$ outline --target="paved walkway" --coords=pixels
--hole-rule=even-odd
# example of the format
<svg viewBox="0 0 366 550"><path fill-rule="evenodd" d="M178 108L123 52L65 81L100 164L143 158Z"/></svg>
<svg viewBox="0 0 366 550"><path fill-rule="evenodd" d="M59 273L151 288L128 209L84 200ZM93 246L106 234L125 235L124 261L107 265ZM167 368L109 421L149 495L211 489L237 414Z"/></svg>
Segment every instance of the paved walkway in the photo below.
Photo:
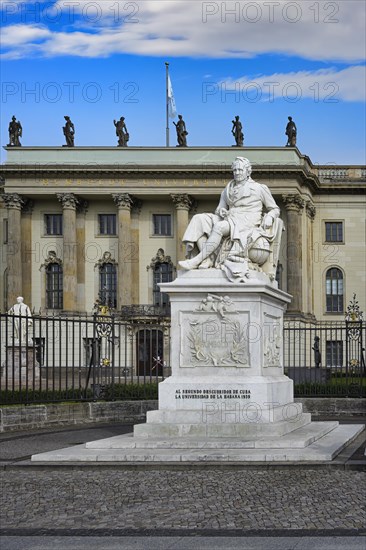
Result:
<svg viewBox="0 0 366 550"><path fill-rule="evenodd" d="M106 536L97 538L88 536L84 537L71 537L0 537L0 547L4 550L86 550L94 549L99 550L213 550L341 550L365 550L366 538L362 537L281 537L277 538L269 537L229 537L225 536L199 537L161 537L157 536L151 537L114 537Z"/></svg>
<svg viewBox="0 0 366 550"><path fill-rule="evenodd" d="M0 434L0 460L4 466L1 470L0 522L4 537L0 543L2 550L59 548L76 550L90 547L109 550L117 548L175 548L226 548L300 550L334 549L344 547L357 550L365 546L366 524L365 502L366 484L364 471L342 467L318 467L312 466L278 467L197 465L185 467L146 465L136 467L123 465L33 466L27 459L32 453L59 448L128 431L131 427L112 425L106 426L76 428L50 432L45 430L36 434ZM345 462L362 466L364 443L360 439L350 452L356 453ZM285 537L283 546L261 544L260 539L264 537ZM86 536L94 536L96 542L88 545ZM150 543L145 543L144 535L149 537ZM340 537L348 536L345 544Z"/></svg>

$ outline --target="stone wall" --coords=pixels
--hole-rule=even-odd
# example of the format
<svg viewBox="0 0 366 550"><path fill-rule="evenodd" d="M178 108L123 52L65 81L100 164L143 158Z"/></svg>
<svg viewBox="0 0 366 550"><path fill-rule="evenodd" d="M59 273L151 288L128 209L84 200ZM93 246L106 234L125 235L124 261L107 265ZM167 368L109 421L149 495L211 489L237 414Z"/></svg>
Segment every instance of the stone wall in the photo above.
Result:
<svg viewBox="0 0 366 550"><path fill-rule="evenodd" d="M20 406L6 406L0 407L0 432L4 432L42 428L49 428L53 426L72 425L95 423L109 423L114 422L124 424L134 424L146 422L146 412L150 410L156 410L158 406L158 400L145 401L100 402L80 403L70 403ZM297 398L294 402L301 402L304 408L303 410L312 414L313 418L331 416L335 419L339 417L358 418L366 415L366 399L334 398Z"/></svg>

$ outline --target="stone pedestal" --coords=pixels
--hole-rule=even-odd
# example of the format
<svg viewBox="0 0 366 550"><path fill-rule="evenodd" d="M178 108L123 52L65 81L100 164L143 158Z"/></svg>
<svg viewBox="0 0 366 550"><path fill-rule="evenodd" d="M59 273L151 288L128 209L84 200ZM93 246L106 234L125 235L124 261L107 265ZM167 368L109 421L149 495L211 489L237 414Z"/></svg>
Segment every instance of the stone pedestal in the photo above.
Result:
<svg viewBox="0 0 366 550"><path fill-rule="evenodd" d="M159 384L159 411L149 411L146 424L134 426L135 436L153 437L160 436L201 436L226 437L245 436L256 437L287 433L310 422L310 415L302 413L301 406L293 404L293 382L283 373L282 338L284 310L292 297L278 289L276 283L271 283L265 273L251 272L252 277L245 284L229 282L220 269L183 271L174 282L160 285L163 292L169 293L172 313L171 354L172 376Z"/></svg>
<svg viewBox="0 0 366 550"><path fill-rule="evenodd" d="M311 422L310 414L302 412L302 405L293 401L293 383L283 372L283 352L282 327L284 310L291 297L277 288L277 283L271 282L265 274L253 271L246 283L230 283L219 269L179 272L175 282L160 285L161 290L170 295L172 315L171 377L159 384L159 410L147 412L147 423L134 426L134 435L122 435L88 443L84 445L32 456L34 462L96 461L101 462L204 462L217 463L240 462L319 462L331 460L364 429L364 425L351 425L339 426L338 422Z"/></svg>
<svg viewBox="0 0 366 550"><path fill-rule="evenodd" d="M6 385L9 387L15 385L25 386L28 383L32 384L34 380L39 380L40 376L40 366L36 359L36 348L31 345L25 346L20 346L15 344L7 346L6 361L1 368L1 374L2 384Z"/></svg>

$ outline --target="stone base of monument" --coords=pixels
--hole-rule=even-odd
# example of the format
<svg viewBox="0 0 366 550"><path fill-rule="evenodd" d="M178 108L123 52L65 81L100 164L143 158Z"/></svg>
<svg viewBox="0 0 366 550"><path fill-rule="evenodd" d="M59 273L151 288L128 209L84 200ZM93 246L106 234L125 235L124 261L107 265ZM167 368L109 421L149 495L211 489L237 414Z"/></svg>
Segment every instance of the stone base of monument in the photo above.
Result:
<svg viewBox="0 0 366 550"><path fill-rule="evenodd" d="M40 366L36 359L36 349L31 344L27 346L9 345L7 347L6 361L1 367L1 382L10 386L19 385L23 386L40 378Z"/></svg>
<svg viewBox="0 0 366 550"><path fill-rule="evenodd" d="M291 297L277 288L264 273L254 271L245 283L230 283L219 269L208 269L179 273L175 282L160 285L163 292L169 293L172 313L172 332L171 355L172 376L159 384L159 410L147 412L147 423L134 426L134 433L91 442L85 445L33 456L33 462L95 461L100 462L267 462L330 461L364 429L363 425L340 425L336 422L311 422L311 414L303 413L302 406L293 400L293 383L283 372L283 312Z"/></svg>

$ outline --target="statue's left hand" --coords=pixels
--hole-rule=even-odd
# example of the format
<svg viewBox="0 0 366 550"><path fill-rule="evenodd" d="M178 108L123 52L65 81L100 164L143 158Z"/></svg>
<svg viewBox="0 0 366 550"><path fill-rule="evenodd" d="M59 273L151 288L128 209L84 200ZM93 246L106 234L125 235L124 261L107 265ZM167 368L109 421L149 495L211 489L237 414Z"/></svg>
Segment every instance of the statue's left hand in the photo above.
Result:
<svg viewBox="0 0 366 550"><path fill-rule="evenodd" d="M266 214L263 218L262 223L263 224L261 224L264 229L266 229L270 228L273 224L273 218L270 214Z"/></svg>

